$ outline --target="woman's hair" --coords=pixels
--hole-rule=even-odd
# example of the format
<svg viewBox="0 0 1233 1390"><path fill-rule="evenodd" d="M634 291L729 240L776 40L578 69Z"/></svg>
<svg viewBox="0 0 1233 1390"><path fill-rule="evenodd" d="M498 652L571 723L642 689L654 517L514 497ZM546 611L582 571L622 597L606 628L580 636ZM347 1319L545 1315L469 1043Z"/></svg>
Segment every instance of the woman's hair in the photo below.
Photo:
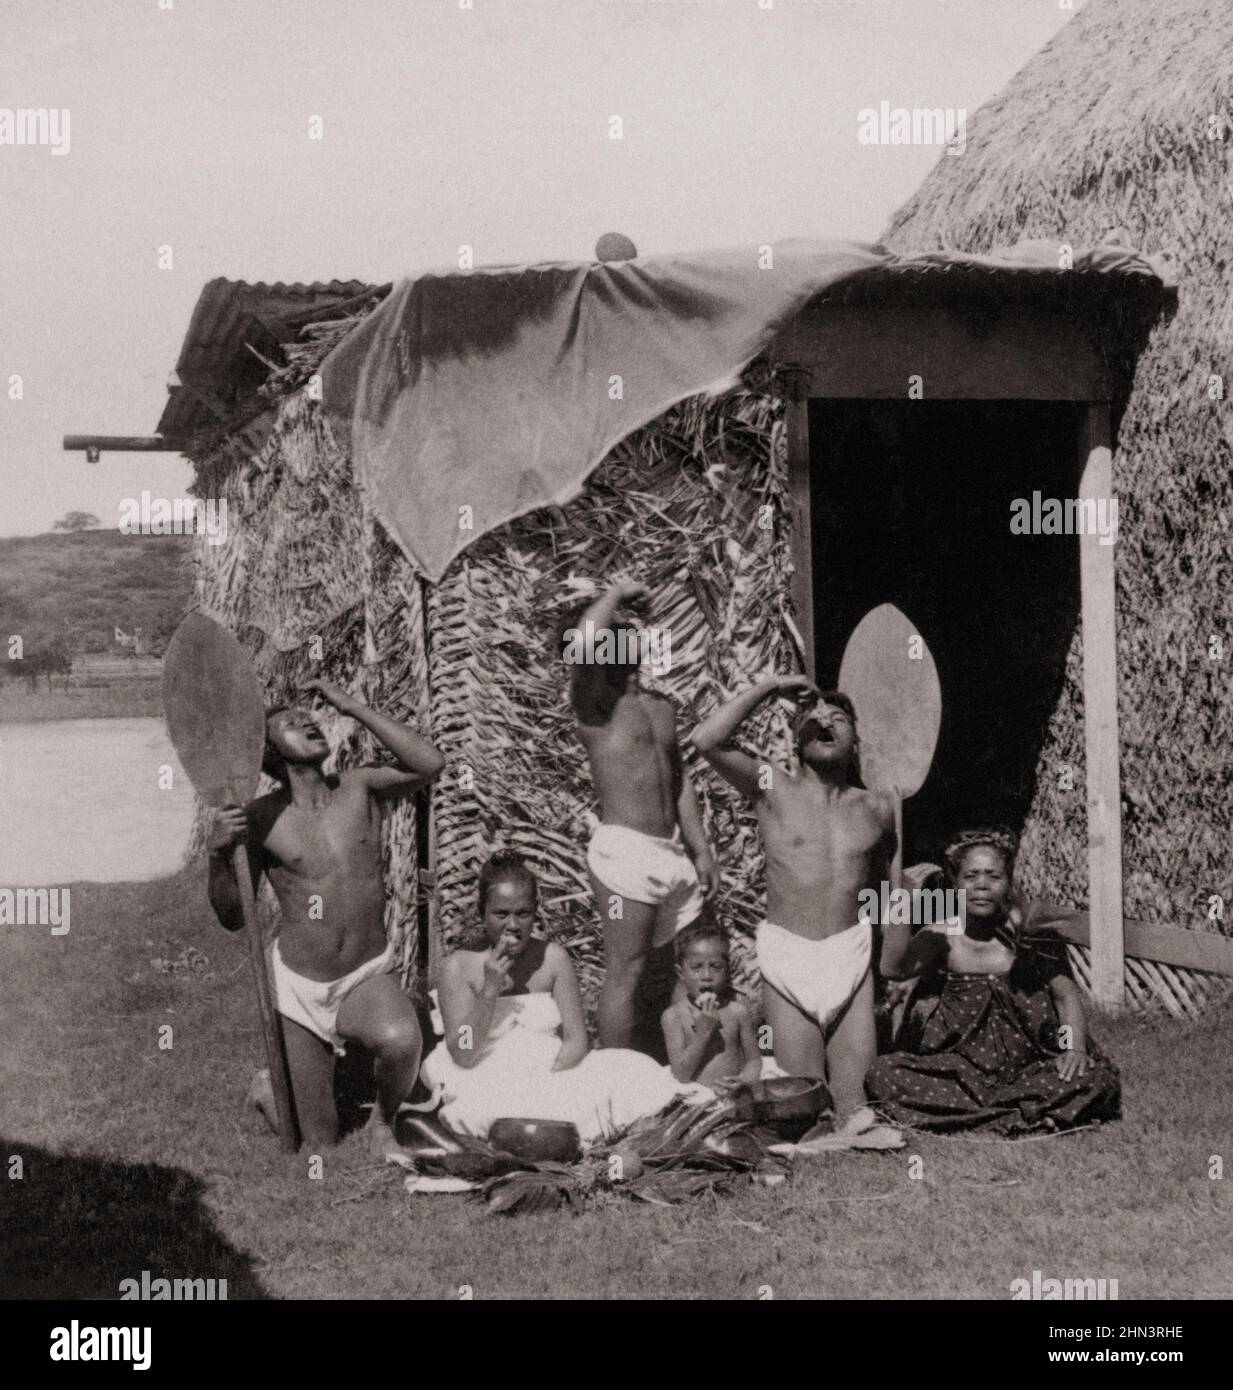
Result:
<svg viewBox="0 0 1233 1390"><path fill-rule="evenodd" d="M538 880L518 850L507 849L494 852L480 869L478 884L478 900L480 917L484 915L490 890L498 882L515 882L530 888L533 902L538 903Z"/></svg>
<svg viewBox="0 0 1233 1390"><path fill-rule="evenodd" d="M262 772L280 782L287 782L286 764L283 756L270 740L268 731L269 721L273 716L292 708L289 704L281 703L265 709L265 723L266 733L262 758Z"/></svg>
<svg viewBox="0 0 1233 1390"><path fill-rule="evenodd" d="M959 831L944 850L944 859L948 876L952 884L957 882L963 859L967 852L976 847L990 848L1000 855L1003 860L1008 879L1013 878L1016 857L1018 849L1018 838L1014 832L1005 827L984 827Z"/></svg>

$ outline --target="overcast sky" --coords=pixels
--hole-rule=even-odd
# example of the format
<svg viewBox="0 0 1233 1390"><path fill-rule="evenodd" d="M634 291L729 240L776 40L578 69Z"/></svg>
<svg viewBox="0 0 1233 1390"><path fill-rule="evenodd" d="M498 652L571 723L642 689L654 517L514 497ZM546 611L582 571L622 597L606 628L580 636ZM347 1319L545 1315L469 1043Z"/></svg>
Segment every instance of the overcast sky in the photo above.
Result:
<svg viewBox="0 0 1233 1390"><path fill-rule="evenodd" d="M473 245L477 264L589 258L599 232L619 229L645 254L768 241L799 235L874 238L940 155L930 147L873 147L857 143L857 112L880 104L977 109L1073 14L1054 0L469 0L351 0L6 0L0 55L0 108L68 108L71 147L63 157L42 146L0 146L0 534L41 533L69 509L89 510L114 527L123 497L182 495L190 470L176 455L106 455L98 467L60 449L63 433L153 433L196 296L215 275L251 280L390 279L429 267L453 266L460 244ZM9 399L13 375L21 375L24 399ZM611 116L622 117L623 139L609 138ZM161 246L171 246L173 268L159 269Z"/></svg>

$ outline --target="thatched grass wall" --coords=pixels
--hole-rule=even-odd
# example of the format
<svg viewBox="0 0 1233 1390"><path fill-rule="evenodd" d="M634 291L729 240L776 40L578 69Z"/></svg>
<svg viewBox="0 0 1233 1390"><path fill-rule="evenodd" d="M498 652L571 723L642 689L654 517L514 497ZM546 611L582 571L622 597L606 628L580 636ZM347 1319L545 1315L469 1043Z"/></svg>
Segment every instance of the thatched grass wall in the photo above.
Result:
<svg viewBox="0 0 1233 1390"><path fill-rule="evenodd" d="M453 564L439 585L426 586L372 517L350 466L301 383L346 323L323 329L270 384L269 416L236 435L199 442L197 488L228 500L228 543L199 549L199 599L233 628L250 649L273 700L291 699L299 682L322 675L364 691L372 705L425 727L449 761L432 794L441 937L450 944L475 923L475 872L495 847L517 846L542 876L542 922L576 955L588 999L597 993L601 952L584 862L595 802L568 703L568 671L552 649L554 622L590 579L604 584L621 571L638 575L653 591L652 623L670 632L672 665L654 684L675 700L684 732L733 687L800 663L786 616L789 559L781 403L766 369L752 368L741 387L713 400L689 400L615 449L573 504L532 514L482 538ZM733 929L740 975L749 980L752 928L762 913L762 858L754 821L725 785L705 773L695 779L724 874L718 914ZM389 929L401 946L405 977L417 976L415 909L419 889L414 801L404 801L387 822ZM334 729L340 764L373 753L369 740ZM783 717L771 709L752 733L771 746L784 737Z"/></svg>
<svg viewBox="0 0 1233 1390"><path fill-rule="evenodd" d="M1208 919L1213 896L1233 907L1233 710L1228 597L1233 588L1233 228L1228 205L1233 152L1233 5L1180 0L1163 8L1152 0L1094 0L970 122L966 154L942 159L917 194L894 218L886 239L898 251L949 249L978 253L1025 238L1052 238L1083 246L1120 235L1130 246L1172 256L1179 273L1178 313L1153 331L1121 423L1113 470L1121 509L1116 556L1126 912L1134 918L1229 933L1233 912L1222 922ZM1069 655L1066 687L1055 711L1037 770L1037 793L1025 831L1021 872L1027 889L1082 906L1087 899L1080 633ZM1189 986L1165 967L1149 982L1136 965L1130 985L1184 1009ZM1074 791L1060 791L1058 773L1064 763L1076 769ZM1222 639L1223 658L1208 655L1212 635Z"/></svg>
<svg viewBox="0 0 1233 1390"><path fill-rule="evenodd" d="M621 444L600 467L581 497L561 511L540 511L484 537L454 564L429 598L434 737L450 759L437 798L440 897L446 934L452 936L472 919L475 865L495 846L515 845L538 867L544 884L544 920L576 950L589 995L596 986L600 948L583 858L595 802L568 703L568 669L554 654L551 638L556 618L576 594L569 581L634 573L648 584L654 597L649 621L671 633L671 671L654 683L676 702L683 732L709 710L718 694L793 661L784 615L788 563L779 405L765 377L713 401L691 400ZM738 935L741 957L762 901L760 853L753 821L726 789L708 775L696 777L705 815L725 871L719 912Z"/></svg>

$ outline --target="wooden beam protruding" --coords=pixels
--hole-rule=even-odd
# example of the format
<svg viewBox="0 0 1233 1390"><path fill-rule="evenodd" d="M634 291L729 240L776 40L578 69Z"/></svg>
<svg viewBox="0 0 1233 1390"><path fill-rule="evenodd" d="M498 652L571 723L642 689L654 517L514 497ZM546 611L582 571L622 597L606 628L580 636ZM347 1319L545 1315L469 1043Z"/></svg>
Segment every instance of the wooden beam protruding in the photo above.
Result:
<svg viewBox="0 0 1233 1390"><path fill-rule="evenodd" d="M63 450L71 451L105 450L109 452L181 452L181 442L167 439L160 434L138 436L84 435L64 435L63 440Z"/></svg>

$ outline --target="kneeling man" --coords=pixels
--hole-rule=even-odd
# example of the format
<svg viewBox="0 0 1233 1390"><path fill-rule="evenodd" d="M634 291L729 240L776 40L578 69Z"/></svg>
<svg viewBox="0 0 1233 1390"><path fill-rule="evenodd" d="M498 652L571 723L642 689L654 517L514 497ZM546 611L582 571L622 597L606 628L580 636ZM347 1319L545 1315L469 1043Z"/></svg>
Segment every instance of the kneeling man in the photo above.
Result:
<svg viewBox="0 0 1233 1390"><path fill-rule="evenodd" d="M804 676L788 676L763 682L726 703L693 732L694 746L725 779L754 802L765 851L768 919L757 928L757 958L763 981L765 1016L772 1029L775 1061L786 1073L825 1079L833 1096L839 1132L864 1132L875 1119L865 1104L864 1078L875 1057L872 964L872 925L859 913L861 890L878 887L886 877L896 844L893 807L888 798L861 787L855 713L849 700L839 692L820 694ZM799 702L792 726L798 766L786 769L729 746L739 727L768 697L788 695Z"/></svg>
<svg viewBox="0 0 1233 1390"><path fill-rule="evenodd" d="M395 756L397 766L362 766L327 777L321 770L331 750L314 717L302 708L281 708L268 713L266 768L282 785L243 808L229 805L218 812L210 837L209 898L221 923L231 931L244 923L229 847L246 838L255 892L265 872L279 901L282 922L272 955L276 1007L281 1015L294 1103L302 1139L310 1147L334 1144L338 1137L338 1118L333 1098L334 1058L352 1038L374 1052L378 1096L369 1131L374 1152L395 1148L394 1118L417 1078L423 1044L414 1008L391 972L394 950L385 933L381 835L382 800L423 787L443 769L444 758L429 742L405 726L371 710L328 681L311 681L304 689L317 691L341 712L361 722Z"/></svg>

